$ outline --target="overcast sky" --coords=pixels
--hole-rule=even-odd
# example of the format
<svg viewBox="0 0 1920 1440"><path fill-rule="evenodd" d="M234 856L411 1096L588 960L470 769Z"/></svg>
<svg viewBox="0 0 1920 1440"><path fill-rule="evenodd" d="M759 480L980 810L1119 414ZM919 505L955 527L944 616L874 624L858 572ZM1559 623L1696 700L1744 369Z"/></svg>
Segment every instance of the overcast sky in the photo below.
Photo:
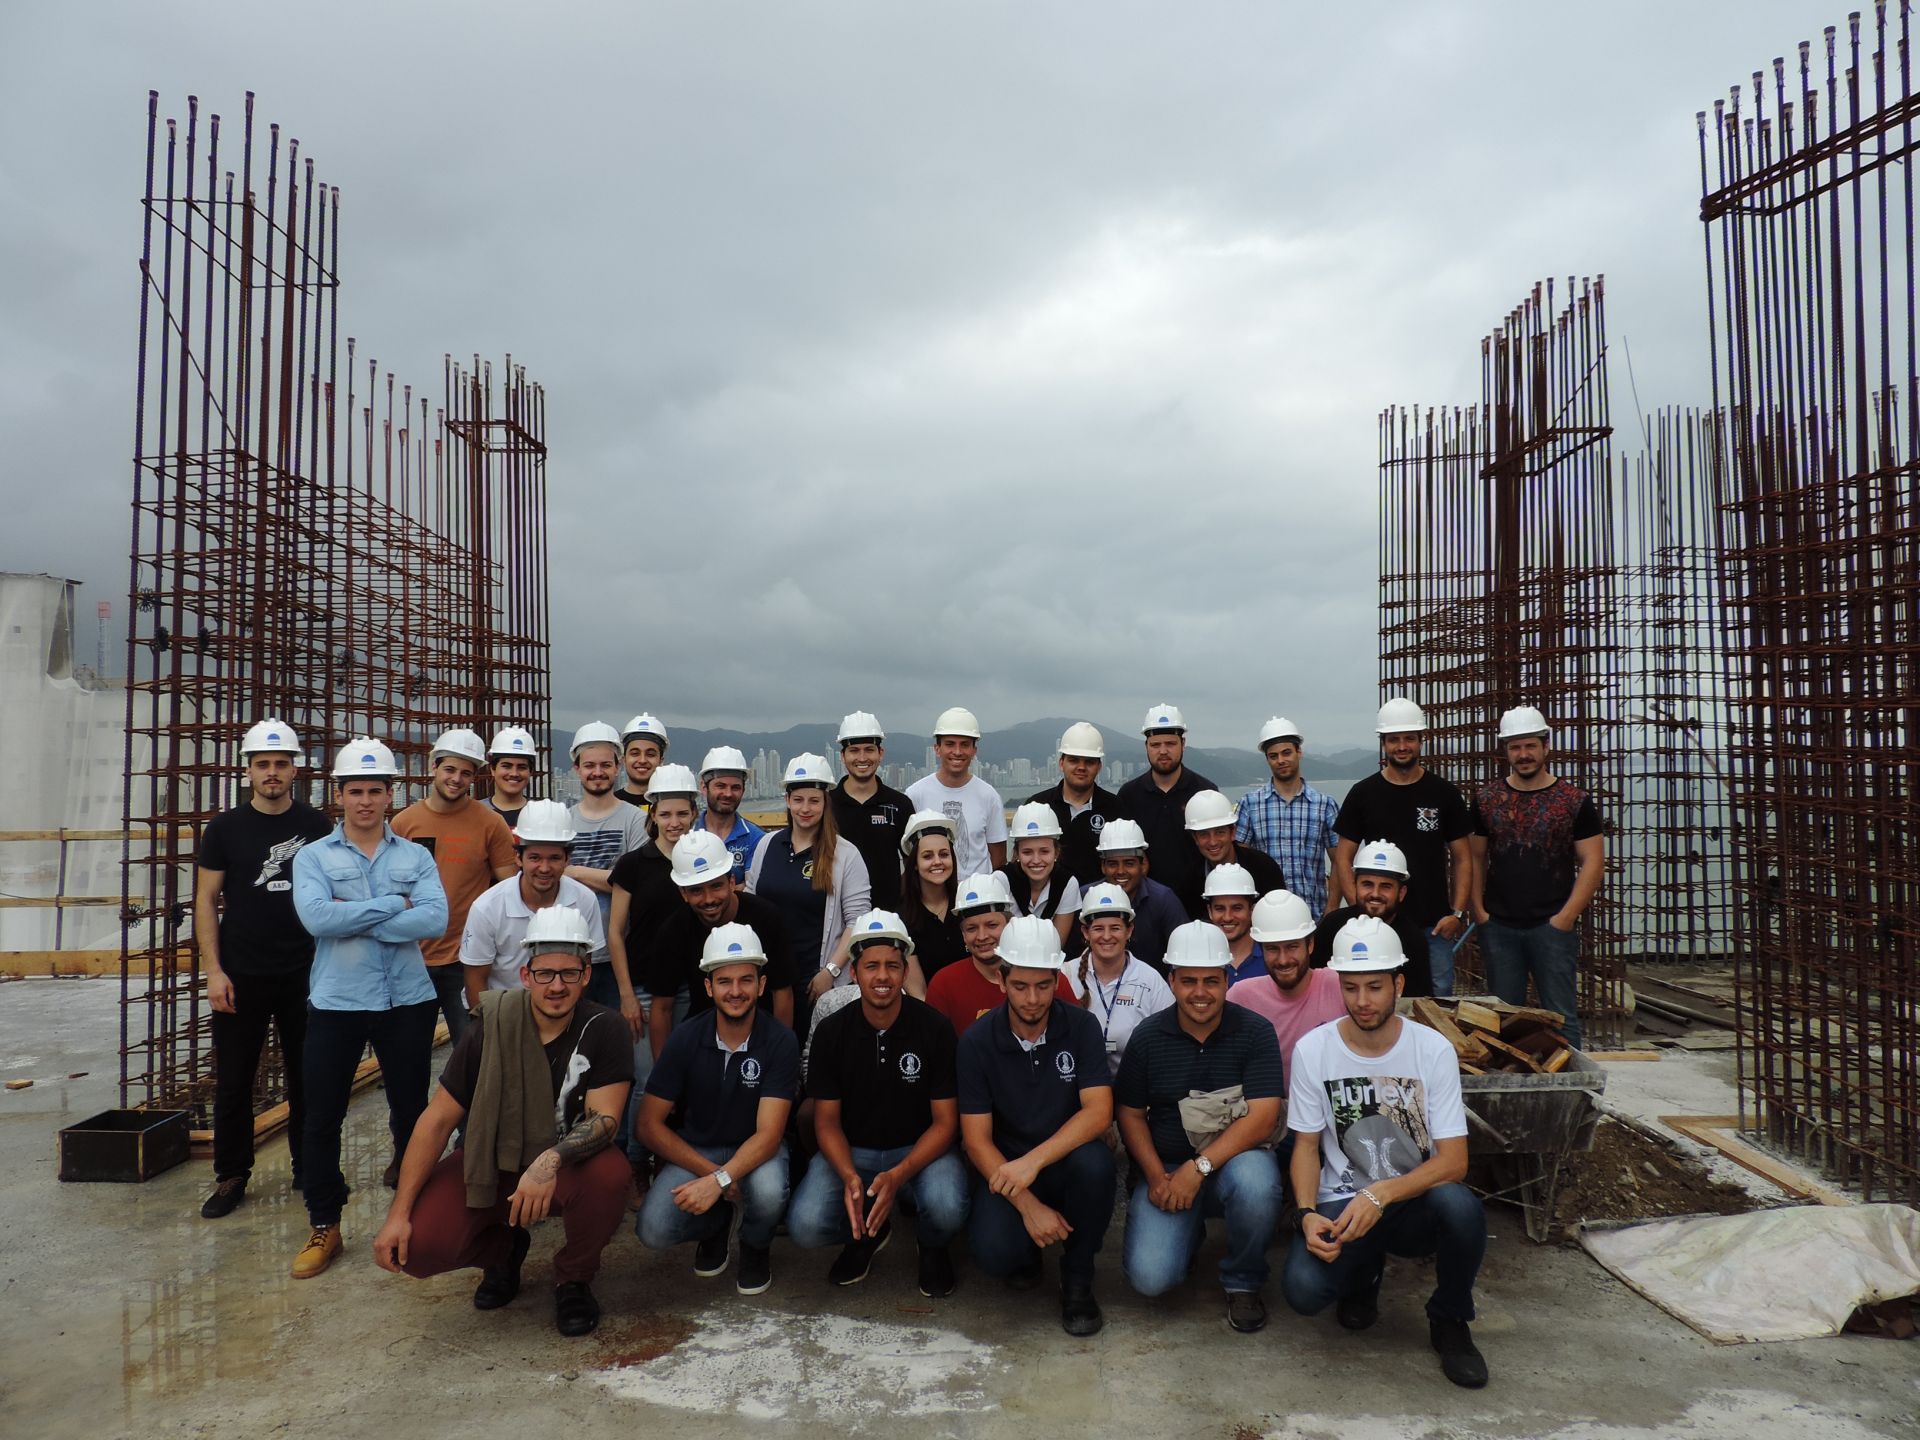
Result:
<svg viewBox="0 0 1920 1440"><path fill-rule="evenodd" d="M1846 11L1799 3L1186 4L343 4L294 9L180 4L0 4L0 460L8 511L0 569L62 572L124 611L145 94L184 119L186 95L237 120L246 88L342 191L342 325L405 379L438 389L442 353L514 354L548 390L556 723L652 710L670 723L768 728L869 708L895 729L925 731L946 704L967 703L988 726L1069 713L1127 726L1157 700L1182 704L1200 744L1245 744L1276 709L1329 748L1365 739L1376 700L1376 414L1385 405L1474 399L1479 341L1540 277L1607 274L1615 423L1630 444L1634 385L1647 406L1709 398L1695 110Z"/></svg>

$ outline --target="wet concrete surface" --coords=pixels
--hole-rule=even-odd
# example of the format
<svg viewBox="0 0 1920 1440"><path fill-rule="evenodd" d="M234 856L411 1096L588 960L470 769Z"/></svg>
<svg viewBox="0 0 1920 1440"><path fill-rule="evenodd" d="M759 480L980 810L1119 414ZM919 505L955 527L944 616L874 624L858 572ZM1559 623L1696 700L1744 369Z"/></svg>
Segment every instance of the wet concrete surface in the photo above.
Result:
<svg viewBox="0 0 1920 1440"><path fill-rule="evenodd" d="M1052 1293L1013 1294L962 1264L959 1293L935 1303L913 1289L913 1245L896 1240L864 1285L836 1291L823 1280L829 1256L776 1244L774 1289L752 1300L691 1274L690 1255L645 1253L628 1231L611 1248L597 1289L607 1316L597 1336L572 1342L553 1332L547 1286L557 1224L538 1230L522 1296L503 1312L475 1313L470 1273L420 1283L376 1270L368 1252L387 1202L383 1096L369 1091L354 1106L345 1156L356 1191L345 1220L347 1251L326 1275L300 1283L286 1273L307 1228L298 1196L288 1192L284 1142L268 1144L246 1204L221 1222L197 1218L212 1170L198 1159L144 1185L63 1185L56 1180L55 1131L116 1102L117 986L104 980L0 984L0 1078L34 1077L32 1089L0 1093L0 1435L59 1440L116 1436L472 1436L476 1433L742 1435L1169 1435L1327 1437L1565 1436L1593 1440L1659 1435L1755 1440L1920 1435L1920 1347L1863 1337L1770 1346L1716 1347L1632 1294L1576 1250L1529 1245L1514 1213L1495 1208L1476 1333L1494 1374L1487 1391L1459 1392L1439 1376L1421 1311L1431 1272L1416 1263L1391 1267L1379 1325L1361 1336L1287 1314L1271 1286L1272 1323L1257 1337L1232 1334L1211 1276L1220 1249L1210 1242L1192 1281L1159 1302L1133 1297L1117 1274L1118 1224L1101 1261L1107 1331L1083 1342L1060 1332Z"/></svg>

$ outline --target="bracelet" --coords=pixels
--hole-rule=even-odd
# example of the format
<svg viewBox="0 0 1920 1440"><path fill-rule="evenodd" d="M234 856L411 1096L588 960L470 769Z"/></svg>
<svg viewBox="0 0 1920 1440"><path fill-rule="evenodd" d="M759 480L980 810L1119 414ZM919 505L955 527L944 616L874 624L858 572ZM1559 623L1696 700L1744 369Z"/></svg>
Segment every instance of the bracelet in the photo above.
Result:
<svg viewBox="0 0 1920 1440"><path fill-rule="evenodd" d="M1384 1213L1384 1204L1367 1188L1362 1187L1357 1193L1375 1206L1377 1211Z"/></svg>

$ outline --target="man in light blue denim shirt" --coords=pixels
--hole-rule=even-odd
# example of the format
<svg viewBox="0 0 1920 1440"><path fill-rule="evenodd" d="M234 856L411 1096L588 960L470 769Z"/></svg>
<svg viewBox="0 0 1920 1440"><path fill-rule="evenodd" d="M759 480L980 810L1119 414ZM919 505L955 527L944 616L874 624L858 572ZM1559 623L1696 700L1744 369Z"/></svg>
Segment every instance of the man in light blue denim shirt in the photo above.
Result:
<svg viewBox="0 0 1920 1440"><path fill-rule="evenodd" d="M386 821L398 768L389 747L363 736L342 749L332 772L342 820L329 837L307 844L294 859L292 900L302 923L315 940L304 1070L308 1102L302 1146L305 1195L312 1231L291 1268L294 1278L310 1278L324 1271L341 1248L340 1216L350 1190L340 1168L341 1135L356 1068L369 1041L382 1070L395 1155L402 1152L427 1101L437 1000L418 942L444 933L449 909L432 853L395 834Z"/></svg>

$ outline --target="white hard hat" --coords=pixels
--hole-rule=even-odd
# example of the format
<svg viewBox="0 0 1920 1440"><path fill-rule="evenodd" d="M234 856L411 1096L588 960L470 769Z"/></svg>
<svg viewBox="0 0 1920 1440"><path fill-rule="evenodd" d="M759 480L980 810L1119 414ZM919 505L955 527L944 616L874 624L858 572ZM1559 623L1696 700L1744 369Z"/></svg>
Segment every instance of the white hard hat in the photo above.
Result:
<svg viewBox="0 0 1920 1440"><path fill-rule="evenodd" d="M739 922L731 922L717 927L710 932L703 945L700 963L701 972L708 973L739 963L750 963L763 968L768 963L763 944L753 927Z"/></svg>
<svg viewBox="0 0 1920 1440"><path fill-rule="evenodd" d="M1005 876L996 870L965 878L958 887L953 912L956 918L966 914L984 910L997 909L1010 913L1016 908Z"/></svg>
<svg viewBox="0 0 1920 1440"><path fill-rule="evenodd" d="M1069 725L1061 737L1057 754L1095 759L1104 759L1104 739L1099 729L1091 723L1082 721Z"/></svg>
<svg viewBox="0 0 1920 1440"><path fill-rule="evenodd" d="M1063 835L1057 817L1051 806L1043 802L1031 801L1019 806L1015 811L1009 826L1008 843L1012 845L1023 839L1059 838Z"/></svg>
<svg viewBox="0 0 1920 1440"><path fill-rule="evenodd" d="M1407 860L1401 848L1390 841L1383 839L1363 843L1354 855L1351 867L1354 874L1371 873L1392 875L1404 880L1408 878L1410 873Z"/></svg>
<svg viewBox="0 0 1920 1440"><path fill-rule="evenodd" d="M884 741L885 733L877 717L868 712L856 711L843 716L837 734L836 743L843 746L852 741L869 740L879 743Z"/></svg>
<svg viewBox="0 0 1920 1440"><path fill-rule="evenodd" d="M1168 970L1179 968L1201 968L1232 969L1233 961L1230 945L1224 933L1218 926L1202 921L1190 921L1175 928L1169 936L1163 962Z"/></svg>
<svg viewBox="0 0 1920 1440"><path fill-rule="evenodd" d="M1427 728L1427 721L1421 708L1408 697L1392 697L1379 708L1376 723L1376 733L1380 735L1410 732L1424 732Z"/></svg>
<svg viewBox="0 0 1920 1440"><path fill-rule="evenodd" d="M630 719L622 729L621 742L623 746L635 738L644 737L656 740L664 754L669 745L668 731L662 722L649 713L641 712Z"/></svg>
<svg viewBox="0 0 1920 1440"><path fill-rule="evenodd" d="M952 842L956 837L956 823L940 811L923 810L912 813L904 828L901 845L903 855L912 855L918 838L923 832L936 831L943 834Z"/></svg>
<svg viewBox="0 0 1920 1440"><path fill-rule="evenodd" d="M1061 947L1056 929L1050 920L1035 916L1020 916L1008 922L997 944L996 956L1004 964L1020 968L1060 971L1066 967L1067 959Z"/></svg>
<svg viewBox="0 0 1920 1440"><path fill-rule="evenodd" d="M933 733L935 739L947 735L978 739L981 735L978 720L971 711L961 707L951 707L940 713L935 722Z"/></svg>
<svg viewBox="0 0 1920 1440"><path fill-rule="evenodd" d="M1230 862L1216 866L1207 874L1202 891L1202 898L1237 896L1253 897L1259 895L1258 886L1248 870L1239 864Z"/></svg>
<svg viewBox="0 0 1920 1440"><path fill-rule="evenodd" d="M484 742L479 734L468 728L453 728L442 733L435 741L430 752L429 761L430 766L434 764L445 754L470 760L478 767L487 764L487 756Z"/></svg>
<svg viewBox="0 0 1920 1440"><path fill-rule="evenodd" d="M1502 742L1516 738L1538 736L1543 739L1549 738L1550 728L1542 712L1533 706L1520 706L1508 710L1501 716L1496 737Z"/></svg>
<svg viewBox="0 0 1920 1440"><path fill-rule="evenodd" d="M526 803L521 811L515 833L516 842L522 846L531 843L571 845L576 837L570 809L564 803L552 800L534 800Z"/></svg>
<svg viewBox="0 0 1920 1440"><path fill-rule="evenodd" d="M817 754L803 753L790 760L785 767L783 789L812 785L827 788L833 784L832 766L826 757Z"/></svg>
<svg viewBox="0 0 1920 1440"><path fill-rule="evenodd" d="M267 718L250 727L240 743L239 752L243 762L251 755L257 753L284 753L290 755L296 765L305 764L305 758L296 733L283 721L276 718Z"/></svg>
<svg viewBox="0 0 1920 1440"><path fill-rule="evenodd" d="M1280 740L1290 740L1298 744L1304 740L1299 729L1291 720L1281 716L1273 716L1261 728L1256 748L1264 752L1269 745Z"/></svg>
<svg viewBox="0 0 1920 1440"><path fill-rule="evenodd" d="M1158 731L1173 731L1184 735L1186 729L1182 713L1178 707L1170 704L1159 704L1148 709L1142 724L1142 735L1151 735Z"/></svg>
<svg viewBox="0 0 1920 1440"><path fill-rule="evenodd" d="M597 744L607 744L618 754L622 747L621 736L611 725L598 721L593 721L581 726L574 734L569 751L570 758L577 760L579 752L586 746Z"/></svg>
<svg viewBox="0 0 1920 1440"><path fill-rule="evenodd" d="M1237 818L1237 807L1219 790L1206 790L1195 793L1185 804L1185 829L1191 831L1206 830L1233 825Z"/></svg>
<svg viewBox="0 0 1920 1440"><path fill-rule="evenodd" d="M901 918L892 912L875 908L853 924L849 946L850 954L857 955L868 945L876 943L893 944L908 954L914 953L914 943Z"/></svg>
<svg viewBox="0 0 1920 1440"><path fill-rule="evenodd" d="M1255 942L1270 943L1299 940L1311 936L1316 928L1312 913L1305 900L1289 891L1277 890L1260 897L1252 912L1250 932Z"/></svg>
<svg viewBox="0 0 1920 1440"><path fill-rule="evenodd" d="M1096 848L1098 853L1128 853L1137 851L1144 852L1148 848L1143 829L1137 822L1126 819L1115 819L1108 821L1102 829Z"/></svg>
<svg viewBox="0 0 1920 1440"><path fill-rule="evenodd" d="M1108 914L1123 916L1131 923L1135 912L1129 897L1121 886L1105 882L1089 885L1082 893L1079 919L1082 924Z"/></svg>
<svg viewBox="0 0 1920 1440"><path fill-rule="evenodd" d="M586 955L595 947L586 919L570 905L556 904L535 911L530 918L521 945L532 956L567 949ZM529 807L533 804L558 802L529 802Z"/></svg>
<svg viewBox="0 0 1920 1440"><path fill-rule="evenodd" d="M717 746L708 750L700 765L699 778L703 781L709 776L717 772L737 772L745 776L751 768L740 750L731 746Z"/></svg>
<svg viewBox="0 0 1920 1440"><path fill-rule="evenodd" d="M332 773L334 779L343 781L355 778L372 778L391 779L397 777L400 772L392 750L384 743L362 736L343 747L336 757Z"/></svg>
<svg viewBox="0 0 1920 1440"><path fill-rule="evenodd" d="M488 758L520 756L532 760L537 757L538 747L531 733L524 728L509 726L501 729L495 734L488 750Z"/></svg>
<svg viewBox="0 0 1920 1440"><path fill-rule="evenodd" d="M1399 935L1384 921L1375 916L1362 915L1347 921L1336 934L1328 968L1336 972L1351 973L1390 971L1406 965L1406 955Z"/></svg>
<svg viewBox="0 0 1920 1440"><path fill-rule="evenodd" d="M698 782L692 770L685 765L670 763L658 766L650 777L646 792L647 799L674 795L696 796L699 792Z"/></svg>
<svg viewBox="0 0 1920 1440"><path fill-rule="evenodd" d="M733 872L733 858L722 839L704 828L695 828L675 844L672 857L671 877L676 885L686 888L707 884Z"/></svg>

